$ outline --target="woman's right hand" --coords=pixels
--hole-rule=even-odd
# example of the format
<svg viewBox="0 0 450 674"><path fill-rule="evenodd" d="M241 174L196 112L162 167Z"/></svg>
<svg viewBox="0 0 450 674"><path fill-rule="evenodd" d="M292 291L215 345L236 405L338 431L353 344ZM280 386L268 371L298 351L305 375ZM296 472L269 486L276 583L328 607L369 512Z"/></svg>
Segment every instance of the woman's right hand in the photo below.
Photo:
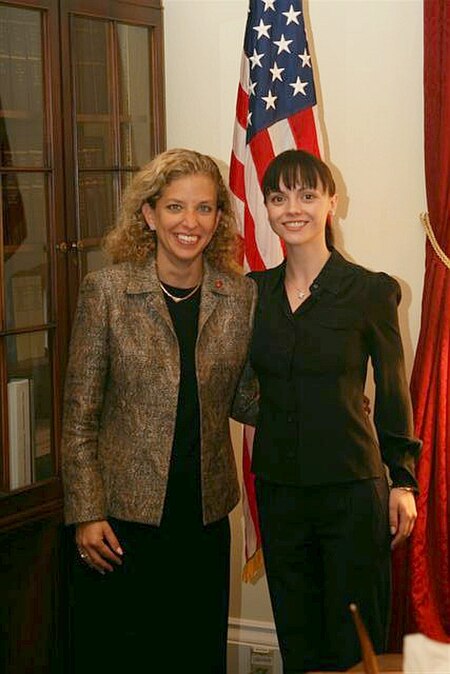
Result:
<svg viewBox="0 0 450 674"><path fill-rule="evenodd" d="M107 571L111 572L115 569L113 565L121 565L123 552L113 530L110 525L106 520L99 520L90 522L83 522L76 525L76 542L79 553L82 559L91 567L103 575Z"/></svg>

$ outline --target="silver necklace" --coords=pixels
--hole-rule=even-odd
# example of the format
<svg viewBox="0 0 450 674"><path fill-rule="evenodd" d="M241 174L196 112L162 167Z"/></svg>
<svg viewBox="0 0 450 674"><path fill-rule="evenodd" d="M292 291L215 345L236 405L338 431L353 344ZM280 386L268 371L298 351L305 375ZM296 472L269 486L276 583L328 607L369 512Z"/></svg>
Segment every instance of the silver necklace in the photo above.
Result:
<svg viewBox="0 0 450 674"><path fill-rule="evenodd" d="M201 281L195 286L191 292L184 296L180 297L175 296L168 291L165 287L162 282L159 281L159 283L160 287L164 294L165 294L172 300L176 303L178 303L186 300L193 296L201 286Z"/></svg>
<svg viewBox="0 0 450 674"><path fill-rule="evenodd" d="M289 281L287 282L294 288L296 293L299 300L303 301L308 294L309 290L309 288L304 290L296 287Z"/></svg>

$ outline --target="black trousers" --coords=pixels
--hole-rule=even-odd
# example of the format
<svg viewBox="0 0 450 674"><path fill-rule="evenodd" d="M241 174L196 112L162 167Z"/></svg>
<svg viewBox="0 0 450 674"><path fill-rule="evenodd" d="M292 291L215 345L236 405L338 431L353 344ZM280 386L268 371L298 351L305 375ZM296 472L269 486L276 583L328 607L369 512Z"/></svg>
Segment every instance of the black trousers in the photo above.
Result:
<svg viewBox="0 0 450 674"><path fill-rule="evenodd" d="M74 674L106 673L111 674L164 672L168 674L179 674L194 667L197 674L225 674L229 595L230 525L227 517L208 526L198 523L164 520L161 528L111 519L111 524L124 551L124 565L103 576L81 562L74 545L71 594L71 632L72 636L71 665Z"/></svg>
<svg viewBox="0 0 450 674"><path fill-rule="evenodd" d="M340 484L312 487L287 486L256 479L256 491L267 579L285 674L296 674L314 670L346 670L361 659L359 644L349 607L350 602L356 603L378 654L385 651L390 607L390 538L388 516L389 489L385 478L378 478Z"/></svg>

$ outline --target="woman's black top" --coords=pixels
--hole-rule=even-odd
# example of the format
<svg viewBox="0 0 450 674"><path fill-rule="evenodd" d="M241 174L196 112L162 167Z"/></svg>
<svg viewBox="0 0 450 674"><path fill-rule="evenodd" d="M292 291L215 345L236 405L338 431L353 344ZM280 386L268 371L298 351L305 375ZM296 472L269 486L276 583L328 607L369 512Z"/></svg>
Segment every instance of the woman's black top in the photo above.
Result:
<svg viewBox="0 0 450 674"><path fill-rule="evenodd" d="M183 527L190 523L196 525L202 523L202 512L200 466L200 414L195 364L195 351L198 329L198 323L201 288L187 300L176 303L164 294L177 337L180 351L180 381L176 420L167 492L164 511L163 524L178 523ZM193 289L180 289L165 284L165 288L175 296L182 297L189 294Z"/></svg>
<svg viewBox="0 0 450 674"><path fill-rule="evenodd" d="M311 294L293 314L284 288L285 262L273 269L248 274L258 283L258 303L250 355L251 364L260 381L260 410L253 448L252 471L268 480L287 484L308 485L342 482L380 476L384 473L383 462L387 464L394 486L417 486L414 474L414 460L422 445L413 435L411 407L397 313L401 293L399 283L386 274L372 272L345 259L334 249L329 259L309 289ZM375 433L369 417L362 407L369 358L373 366L376 389L374 408Z"/></svg>

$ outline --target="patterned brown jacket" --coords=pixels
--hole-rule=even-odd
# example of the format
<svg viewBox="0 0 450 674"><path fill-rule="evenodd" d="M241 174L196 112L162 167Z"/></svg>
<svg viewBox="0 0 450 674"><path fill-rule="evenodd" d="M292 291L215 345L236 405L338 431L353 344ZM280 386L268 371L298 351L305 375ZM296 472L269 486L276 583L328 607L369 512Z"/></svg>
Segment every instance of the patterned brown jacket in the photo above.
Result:
<svg viewBox="0 0 450 674"><path fill-rule="evenodd" d="M105 519L108 515L127 520L158 525L162 518L176 418L180 367L178 343L156 273L154 256L143 265L126 262L88 274L83 281L73 330L65 388L62 452L66 523ZM230 415L245 423L254 422L256 389L254 383L243 378L238 395L236 391L245 363L251 333L257 293L255 281L239 275L219 272L205 262L196 350L196 367L201 415L201 460L203 515L204 523L210 523L228 514L239 500L239 487L229 425Z"/></svg>

